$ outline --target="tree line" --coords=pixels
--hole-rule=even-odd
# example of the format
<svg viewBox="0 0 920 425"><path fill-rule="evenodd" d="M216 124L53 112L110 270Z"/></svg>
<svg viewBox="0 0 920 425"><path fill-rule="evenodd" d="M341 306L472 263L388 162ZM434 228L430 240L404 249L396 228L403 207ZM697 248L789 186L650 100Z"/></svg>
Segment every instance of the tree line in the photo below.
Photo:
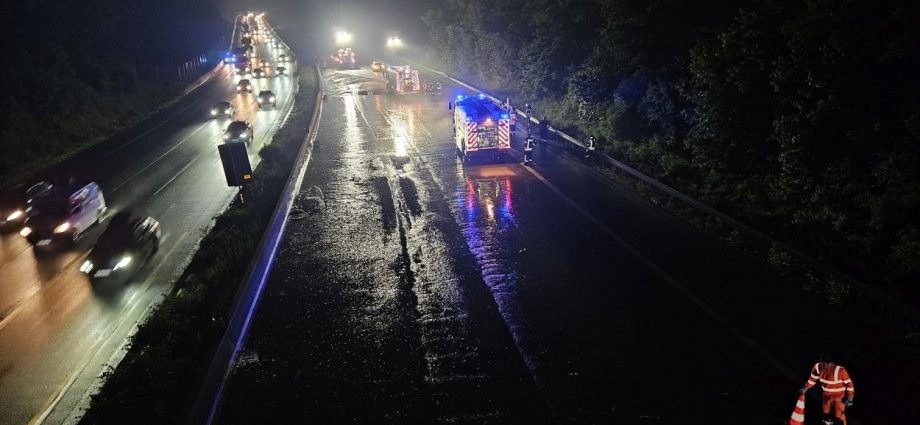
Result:
<svg viewBox="0 0 920 425"><path fill-rule="evenodd" d="M430 56L442 67L520 101L530 101L558 127L597 136L606 150L640 169L847 272L882 285L892 284L916 293L920 267L920 28L918 3L893 0L719 0L707 3L669 0L444 0L431 7L423 18L430 30Z"/></svg>
<svg viewBox="0 0 920 425"><path fill-rule="evenodd" d="M144 115L175 95L178 64L215 50L229 25L219 14L212 0L164 0L155 2L136 0L38 0L15 2L5 5L0 21L6 64L0 83L0 185L5 186L20 178L31 169L41 168Z"/></svg>

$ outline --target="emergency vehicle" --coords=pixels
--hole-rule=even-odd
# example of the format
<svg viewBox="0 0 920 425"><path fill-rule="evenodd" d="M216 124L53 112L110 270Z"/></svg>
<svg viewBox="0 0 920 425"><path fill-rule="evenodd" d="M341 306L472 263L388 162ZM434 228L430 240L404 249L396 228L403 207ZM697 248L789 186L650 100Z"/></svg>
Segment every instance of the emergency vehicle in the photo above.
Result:
<svg viewBox="0 0 920 425"><path fill-rule="evenodd" d="M419 92L421 88L418 71L410 68L407 64L407 66L394 66L388 67L384 75L387 82L387 86L388 92L399 94L404 93L410 93Z"/></svg>
<svg viewBox="0 0 920 425"><path fill-rule="evenodd" d="M339 48L336 53L332 55L332 61L337 64L339 68L344 69L354 69L356 65L356 58L354 53L351 48Z"/></svg>
<svg viewBox="0 0 920 425"><path fill-rule="evenodd" d="M484 96L480 95L471 97L458 96L453 106L454 114L454 130L455 142L458 150L466 161L472 154L484 153L492 155L494 159L501 159L504 153L511 149L510 124L509 114Z"/></svg>

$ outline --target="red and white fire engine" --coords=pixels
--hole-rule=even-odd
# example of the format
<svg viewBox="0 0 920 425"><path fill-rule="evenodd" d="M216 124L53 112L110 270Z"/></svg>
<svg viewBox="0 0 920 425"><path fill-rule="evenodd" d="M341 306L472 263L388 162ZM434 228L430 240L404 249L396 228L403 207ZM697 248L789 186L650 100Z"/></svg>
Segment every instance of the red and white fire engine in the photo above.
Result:
<svg viewBox="0 0 920 425"><path fill-rule="evenodd" d="M466 97L459 95L453 105L454 115L454 128L455 142L458 150L465 160L473 154L491 154L494 159L498 160L511 149L510 124L510 118L508 113L483 95Z"/></svg>
<svg viewBox="0 0 920 425"><path fill-rule="evenodd" d="M356 65L356 58L355 54L351 48L339 48L335 54L333 54L331 58L334 63L336 63L339 68L344 69L355 69Z"/></svg>
<svg viewBox="0 0 920 425"><path fill-rule="evenodd" d="M387 68L384 76L387 82L387 88L389 92L398 94L419 92L421 88L418 71L407 66L391 66Z"/></svg>

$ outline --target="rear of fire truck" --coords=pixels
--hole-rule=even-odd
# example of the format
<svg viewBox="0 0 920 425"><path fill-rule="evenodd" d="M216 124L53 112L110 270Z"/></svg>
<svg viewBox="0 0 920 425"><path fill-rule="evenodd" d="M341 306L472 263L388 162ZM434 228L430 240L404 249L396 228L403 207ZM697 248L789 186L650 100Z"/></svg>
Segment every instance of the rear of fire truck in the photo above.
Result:
<svg viewBox="0 0 920 425"><path fill-rule="evenodd" d="M482 95L469 97L458 96L454 105L454 129L455 141L458 151L465 161L474 156L488 156L495 160L501 160L506 152L511 149L510 138L510 118L507 112L503 110Z"/></svg>

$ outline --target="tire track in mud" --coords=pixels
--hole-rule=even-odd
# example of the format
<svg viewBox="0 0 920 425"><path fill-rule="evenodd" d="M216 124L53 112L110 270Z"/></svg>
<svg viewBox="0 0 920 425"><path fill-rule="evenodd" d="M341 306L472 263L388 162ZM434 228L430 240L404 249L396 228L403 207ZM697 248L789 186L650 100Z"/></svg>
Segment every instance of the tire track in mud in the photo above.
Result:
<svg viewBox="0 0 920 425"><path fill-rule="evenodd" d="M441 423L541 423L546 420L544 405L496 306L489 289L477 271L479 267L455 222L440 186L416 150L405 158L393 155L385 163L401 230L405 235L404 252L406 256L411 252L411 286L416 295L414 307L418 317L418 330L427 368L427 378ZM387 111L382 111L389 126L400 118Z"/></svg>

